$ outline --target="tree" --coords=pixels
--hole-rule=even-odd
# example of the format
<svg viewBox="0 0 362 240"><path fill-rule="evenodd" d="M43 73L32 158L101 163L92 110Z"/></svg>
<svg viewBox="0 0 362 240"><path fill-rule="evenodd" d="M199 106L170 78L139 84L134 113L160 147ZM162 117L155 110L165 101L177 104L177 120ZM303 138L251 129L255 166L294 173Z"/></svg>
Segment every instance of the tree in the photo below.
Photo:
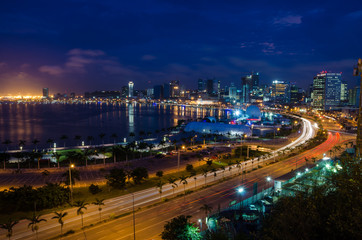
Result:
<svg viewBox="0 0 362 240"><path fill-rule="evenodd" d="M176 180L178 179L171 177L169 178L168 179L168 183L172 185L171 186L173 189L173 196L174 194L174 189L179 186L177 185Z"/></svg>
<svg viewBox="0 0 362 240"><path fill-rule="evenodd" d="M202 168L202 173L205 179L205 186L206 184L206 183L208 171L206 168Z"/></svg>
<svg viewBox="0 0 362 240"><path fill-rule="evenodd" d="M138 167L136 168L132 171L131 175L135 184L140 184L143 180L148 178L148 172L146 168L142 167Z"/></svg>
<svg viewBox="0 0 362 240"><path fill-rule="evenodd" d="M62 139L63 143L63 147L67 146L66 145L66 141L68 138L68 136L66 135L62 135L60 138L61 141Z"/></svg>
<svg viewBox="0 0 362 240"><path fill-rule="evenodd" d="M362 239L362 234L360 228L362 207L360 203L362 202L362 193L360 189L362 184L361 164L360 160L341 157L341 164L342 168L335 173L334 172L326 173L326 181L323 181L323 185L310 186L303 191L298 192L294 197L284 197L279 199L270 216L265 221L263 225L260 239L297 239L312 239Z"/></svg>
<svg viewBox="0 0 362 240"><path fill-rule="evenodd" d="M98 185L91 184L88 189L90 193L94 195L99 193L103 190L101 189L100 189Z"/></svg>
<svg viewBox="0 0 362 240"><path fill-rule="evenodd" d="M101 216L102 206L103 206L105 205L104 200L105 199L100 199L96 198L95 201L96 202L91 203L98 206L98 208L100 220L101 222Z"/></svg>
<svg viewBox="0 0 362 240"><path fill-rule="evenodd" d="M185 176L183 176L183 175L179 177L180 183L182 183L184 186L184 190L186 196L186 189L185 188L188 183L187 178L189 177Z"/></svg>
<svg viewBox="0 0 362 240"><path fill-rule="evenodd" d="M160 194L160 200L162 196L162 188L164 184L164 182L162 182L161 178L160 181L156 183L156 187L158 190Z"/></svg>
<svg viewBox="0 0 362 240"><path fill-rule="evenodd" d="M125 171L121 168L114 168L110 170L109 175L108 173L105 177L107 180L107 184L113 188L122 189L126 186L126 180L127 176Z"/></svg>
<svg viewBox="0 0 362 240"><path fill-rule="evenodd" d="M81 145L80 140L81 142L82 137L80 135L76 135L74 138L75 141L79 141L79 145Z"/></svg>
<svg viewBox="0 0 362 240"><path fill-rule="evenodd" d="M34 150L37 151L37 146L40 141L38 139L34 139L33 138L32 143L34 146Z"/></svg>
<svg viewBox="0 0 362 240"><path fill-rule="evenodd" d="M0 228L5 230L7 231L6 238L7 236L9 240L10 240L12 235L13 235L13 227L18 223L20 222L16 220L14 221L11 219L7 219L9 220L5 223L4 224L0 224Z"/></svg>
<svg viewBox="0 0 362 240"><path fill-rule="evenodd" d="M6 151L8 151L8 146L13 142L11 140L7 139L1 143L5 145L6 145Z"/></svg>
<svg viewBox="0 0 362 240"><path fill-rule="evenodd" d="M60 211L62 212L56 212L55 210L54 214L56 215L51 218L53 219L57 219L59 224L60 224L60 233L62 236L63 230L64 220L63 220L65 216L67 216L68 213L66 212Z"/></svg>
<svg viewBox="0 0 362 240"><path fill-rule="evenodd" d="M186 171L189 172L195 171L194 170L194 168L192 164L187 164L186 167Z"/></svg>
<svg viewBox="0 0 362 240"><path fill-rule="evenodd" d="M202 238L198 228L194 226L194 224L189 222L191 216L180 215L180 216L174 218L169 221L165 224L163 232L161 234L161 238L164 240L201 240Z"/></svg>
<svg viewBox="0 0 362 240"><path fill-rule="evenodd" d="M64 183L67 185L72 185L70 184L74 185L75 184L75 180L80 180L80 174L79 170L75 169L76 168L71 168L71 181L70 183L69 174L69 170L65 171L62 176L65 178Z"/></svg>
<svg viewBox="0 0 362 240"><path fill-rule="evenodd" d="M60 168L60 160L61 154L60 154L57 152L53 152L52 157L54 157L55 158L57 163L57 167Z"/></svg>
<svg viewBox="0 0 362 240"><path fill-rule="evenodd" d="M157 171L156 174L157 177L162 178L163 176L163 171L159 170L161 171Z"/></svg>
<svg viewBox="0 0 362 240"><path fill-rule="evenodd" d="M212 208L212 207L206 204L203 204L200 208L200 210L205 212L205 217L207 217L208 219L210 212L211 214Z"/></svg>
<svg viewBox="0 0 362 240"><path fill-rule="evenodd" d="M8 153L4 152L5 153L0 153L0 158L2 162L3 160L3 168L5 171L6 167L6 162L10 159L10 155Z"/></svg>
<svg viewBox="0 0 362 240"><path fill-rule="evenodd" d="M89 143L89 145L92 145L92 141L94 141L94 137L92 136L87 136L87 140Z"/></svg>
<svg viewBox="0 0 362 240"><path fill-rule="evenodd" d="M39 228L38 224L43 221L46 222L47 220L40 217L43 215L36 215L35 212L31 218L27 218L30 222L28 225L28 229L30 226L33 233L34 231L36 235L36 239L38 239L38 232Z"/></svg>
<svg viewBox="0 0 362 240"><path fill-rule="evenodd" d="M101 138L102 145L104 145L104 137L107 135L104 133L100 133L99 136L100 140Z"/></svg>
<svg viewBox="0 0 362 240"><path fill-rule="evenodd" d="M76 208L77 206L77 215L81 215L81 219L82 229L83 227L83 218L84 210L87 210L87 207L85 207L89 204L84 202L86 201L82 200L78 200L80 201L76 201L74 205Z"/></svg>
<svg viewBox="0 0 362 240"><path fill-rule="evenodd" d="M110 136L113 140L114 144L116 144L116 139L117 141L118 135L115 133L114 133Z"/></svg>
<svg viewBox="0 0 362 240"><path fill-rule="evenodd" d="M50 147L51 149L54 142L54 140L50 138L48 139L47 139L46 143L50 144L49 145L49 149Z"/></svg>

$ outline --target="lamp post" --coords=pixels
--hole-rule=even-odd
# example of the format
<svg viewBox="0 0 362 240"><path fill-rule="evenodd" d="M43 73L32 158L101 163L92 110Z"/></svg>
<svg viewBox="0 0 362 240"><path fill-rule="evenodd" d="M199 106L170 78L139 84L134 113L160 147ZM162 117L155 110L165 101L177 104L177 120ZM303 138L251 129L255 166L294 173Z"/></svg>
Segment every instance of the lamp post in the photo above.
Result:
<svg viewBox="0 0 362 240"><path fill-rule="evenodd" d="M198 219L198 221L200 225L200 229L202 232L202 220L200 219Z"/></svg>
<svg viewBox="0 0 362 240"><path fill-rule="evenodd" d="M135 217L134 202L134 193L132 193L133 207L133 225L134 239L135 240L136 238L135 223Z"/></svg>
<svg viewBox="0 0 362 240"><path fill-rule="evenodd" d="M178 169L178 173L180 169L180 151L181 149L179 149L178 154L178 163L177 165ZM186 149L185 148L185 146L182 146L182 149Z"/></svg>
<svg viewBox="0 0 362 240"><path fill-rule="evenodd" d="M239 205L240 207L240 211L242 208L242 193L244 192L244 188L243 187L239 187L237 190L237 191L240 195L239 194L240 198L240 202Z"/></svg>
<svg viewBox="0 0 362 240"><path fill-rule="evenodd" d="M74 168L74 164L70 164L69 167L69 180L70 184L71 188L70 186L70 191L71 205L73 205L73 186L71 174L71 169Z"/></svg>
<svg viewBox="0 0 362 240"><path fill-rule="evenodd" d="M272 181L271 177L269 175L266 179L268 183L268 188L270 188L270 186L269 186L271 181Z"/></svg>

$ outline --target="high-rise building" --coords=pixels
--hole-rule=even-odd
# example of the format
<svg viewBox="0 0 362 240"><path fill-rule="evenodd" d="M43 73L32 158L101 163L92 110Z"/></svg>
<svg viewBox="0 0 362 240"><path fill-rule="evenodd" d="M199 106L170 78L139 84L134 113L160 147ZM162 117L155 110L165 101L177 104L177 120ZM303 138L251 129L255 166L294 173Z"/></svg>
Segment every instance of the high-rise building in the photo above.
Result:
<svg viewBox="0 0 362 240"><path fill-rule="evenodd" d="M359 100L360 90L360 86L357 86L349 90L349 105L352 105L350 106L354 107L358 108L359 106Z"/></svg>
<svg viewBox="0 0 362 240"><path fill-rule="evenodd" d="M43 98L49 98L49 89L47 88L43 88Z"/></svg>
<svg viewBox="0 0 362 240"><path fill-rule="evenodd" d="M256 95L254 94L258 91L259 83L259 73L253 73L253 72L249 75L247 75L241 78L241 102L244 103L250 103L251 101L251 95Z"/></svg>
<svg viewBox="0 0 362 240"><path fill-rule="evenodd" d="M278 80L274 80L272 83L272 91L271 96L273 99L275 103L289 103L290 101L290 87L288 82Z"/></svg>
<svg viewBox="0 0 362 240"><path fill-rule="evenodd" d="M326 110L331 110L340 105L341 97L341 73L327 73L325 70L314 77L313 85L312 102L312 106L317 109Z"/></svg>
<svg viewBox="0 0 362 240"><path fill-rule="evenodd" d="M170 84L168 83L164 83L163 88L163 98L166 99L170 99L171 95L171 91Z"/></svg>
<svg viewBox="0 0 362 240"><path fill-rule="evenodd" d="M176 98L180 97L180 90L179 81L171 81L170 84L170 97L172 98Z"/></svg>
<svg viewBox="0 0 362 240"><path fill-rule="evenodd" d="M128 91L129 93L128 88L128 86L122 86L121 91L121 97L125 98L128 97Z"/></svg>
<svg viewBox="0 0 362 240"><path fill-rule="evenodd" d="M134 84L131 80L128 84L128 97L131 98L134 96Z"/></svg>
<svg viewBox="0 0 362 240"><path fill-rule="evenodd" d="M292 104L296 104L300 103L301 97L300 88L294 84L291 84L290 87L290 103Z"/></svg>
<svg viewBox="0 0 362 240"><path fill-rule="evenodd" d="M155 87L154 85L153 93L154 99L158 99L160 100L164 98L163 94L164 92L163 86L161 85L156 85Z"/></svg>
<svg viewBox="0 0 362 240"><path fill-rule="evenodd" d="M200 92L204 91L205 89L205 84L204 80L200 78L199 80L198 78L198 86L197 90Z"/></svg>
<svg viewBox="0 0 362 240"><path fill-rule="evenodd" d="M348 100L348 86L346 82L342 82L341 85L341 96L340 98L341 102L347 102Z"/></svg>
<svg viewBox="0 0 362 240"><path fill-rule="evenodd" d="M237 96L237 89L232 82L231 85L228 89L229 97L230 101L235 100Z"/></svg>

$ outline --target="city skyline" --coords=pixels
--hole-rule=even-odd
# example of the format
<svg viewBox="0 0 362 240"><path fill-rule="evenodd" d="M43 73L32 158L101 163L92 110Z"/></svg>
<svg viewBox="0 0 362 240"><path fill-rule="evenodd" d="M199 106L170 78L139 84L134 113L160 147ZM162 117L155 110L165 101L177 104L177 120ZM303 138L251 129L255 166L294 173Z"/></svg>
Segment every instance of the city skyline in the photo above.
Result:
<svg viewBox="0 0 362 240"><path fill-rule="evenodd" d="M0 94L37 94L41 88L48 87L55 92L74 92L79 93L96 90L119 90L130 81L147 88L174 80L180 81L188 88L197 88L197 78L217 78L223 86L233 81L236 85L242 76L253 71L259 71L261 83L271 84L273 80L295 82L306 90L316 74L323 70L335 72L343 72L343 78L351 86L357 85L358 79L352 76L352 69L362 49L358 42L362 32L356 31L355 25L362 20L362 12L355 5L333 1L327 4L308 1L302 3L266 2L256 4L232 1L228 5L214 1L191 3L173 3L161 1L133 3L119 3L115 1L95 2L68 1L64 3L32 2L19 1L23 4L15 2L4 3L0 15L1 19L0 48Z"/></svg>

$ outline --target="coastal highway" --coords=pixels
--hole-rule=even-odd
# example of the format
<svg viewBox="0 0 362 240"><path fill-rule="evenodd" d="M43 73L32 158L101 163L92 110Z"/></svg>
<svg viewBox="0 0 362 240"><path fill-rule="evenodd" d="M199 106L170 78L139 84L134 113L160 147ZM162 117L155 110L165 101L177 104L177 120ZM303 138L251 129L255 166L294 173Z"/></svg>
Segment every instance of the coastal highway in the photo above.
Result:
<svg viewBox="0 0 362 240"><path fill-rule="evenodd" d="M136 223L137 239L157 239L166 221L180 214L191 214L194 220L203 217L199 209L203 203L207 203L217 210L219 203L221 208L225 208L230 202L236 200L235 188L241 184L241 177L235 177L230 180L215 185L198 191L194 193L168 201L159 205L148 208L144 208L136 212ZM71 209L67 209L68 215L64 220L65 222L63 232L73 229L78 232L62 239L102 239L103 235L106 239L132 239L133 228L131 215L119 218L93 227L80 232L81 223L80 216L76 216L76 208ZM264 187L266 176L277 177L289 171L297 164L302 164L306 157L317 156L323 154L339 142L339 134L335 134L329 133L328 140L324 143L316 148L288 160L267 166L252 172L246 175L246 179L243 185L248 188L256 181L258 181L260 190ZM178 187L173 190L169 184L164 185L162 191L162 198L169 198L183 192L185 187L186 190L192 190L206 184L215 183L225 177L232 176L237 176L240 171L235 165L229 171L229 167L224 171L220 170L216 172L216 177L213 173L209 173L206 177L199 175L195 178L187 178L188 184L184 185L178 182ZM131 193L130 194L106 200L102 213L103 218L124 213L128 213L132 210L133 200ZM160 195L157 188L152 188L134 193L134 203L136 211L139 207L145 207L151 204L160 202ZM39 239L46 239L55 236L60 233L60 225L52 218L53 214L48 214L43 216L48 221L39 225ZM308 139L314 136L316 129L309 120L303 118L303 126L302 133L299 138L288 146L282 148L291 148L304 142ZM28 239L36 236L27 227L28 221L22 220L19 224L14 227L14 235L12 239ZM84 225L96 224L99 220L99 213L96 206L90 204L84 215ZM248 171L252 168L251 164L247 164L244 170ZM249 189L244 197L251 193ZM3 229L0 234L5 235ZM262 164L261 160L258 164Z"/></svg>

